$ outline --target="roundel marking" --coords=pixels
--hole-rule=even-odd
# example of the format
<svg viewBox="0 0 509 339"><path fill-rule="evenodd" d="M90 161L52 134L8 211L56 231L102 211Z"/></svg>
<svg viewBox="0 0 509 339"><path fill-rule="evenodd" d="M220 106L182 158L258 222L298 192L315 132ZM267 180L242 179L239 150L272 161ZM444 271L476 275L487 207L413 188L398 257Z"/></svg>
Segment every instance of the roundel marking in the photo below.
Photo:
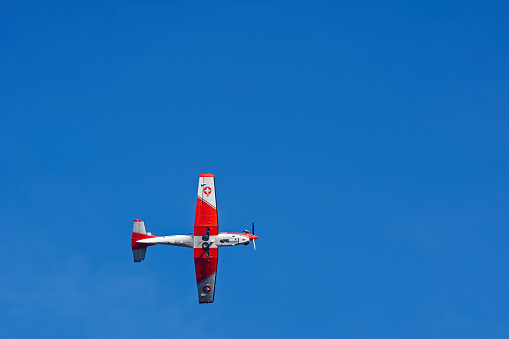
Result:
<svg viewBox="0 0 509 339"><path fill-rule="evenodd" d="M206 186L203 190L203 192L207 195L209 195L211 193L212 189L210 187Z"/></svg>
<svg viewBox="0 0 509 339"><path fill-rule="evenodd" d="M206 293L209 293L211 291L211 287L208 285L207 285L203 287L203 291Z"/></svg>

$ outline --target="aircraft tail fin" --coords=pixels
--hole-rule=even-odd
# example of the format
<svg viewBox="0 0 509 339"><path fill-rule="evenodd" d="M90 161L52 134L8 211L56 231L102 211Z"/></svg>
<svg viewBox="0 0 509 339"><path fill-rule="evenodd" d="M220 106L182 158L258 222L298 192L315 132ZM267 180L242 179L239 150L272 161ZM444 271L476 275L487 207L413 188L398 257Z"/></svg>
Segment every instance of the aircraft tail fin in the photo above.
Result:
<svg viewBox="0 0 509 339"><path fill-rule="evenodd" d="M133 253L134 262L140 262L145 259L146 250L148 246L151 246L151 244L146 244L138 243L136 242L143 239L152 238L156 237L151 234L152 233L147 233L145 227L144 222L139 219L135 219L134 222L132 235L131 242Z"/></svg>

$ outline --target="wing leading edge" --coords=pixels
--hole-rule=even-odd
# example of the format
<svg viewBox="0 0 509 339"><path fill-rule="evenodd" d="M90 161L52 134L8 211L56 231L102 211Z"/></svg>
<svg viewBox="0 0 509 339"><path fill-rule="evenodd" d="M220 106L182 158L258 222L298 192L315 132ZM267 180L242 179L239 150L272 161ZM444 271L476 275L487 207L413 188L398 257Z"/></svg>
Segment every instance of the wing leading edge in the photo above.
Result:
<svg viewBox="0 0 509 339"><path fill-rule="evenodd" d="M199 181L194 230L194 258L199 300L200 303L210 303L214 302L215 285L217 269L218 255L218 249L215 243L218 233L218 224L214 175L210 174L201 174Z"/></svg>

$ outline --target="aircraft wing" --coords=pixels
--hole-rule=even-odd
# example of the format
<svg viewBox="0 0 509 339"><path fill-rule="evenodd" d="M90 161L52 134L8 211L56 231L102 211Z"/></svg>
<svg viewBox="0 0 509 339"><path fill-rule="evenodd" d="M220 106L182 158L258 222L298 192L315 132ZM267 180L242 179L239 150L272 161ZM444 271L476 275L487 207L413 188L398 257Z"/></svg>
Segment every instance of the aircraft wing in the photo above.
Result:
<svg viewBox="0 0 509 339"><path fill-rule="evenodd" d="M195 218L194 231L194 258L199 300L200 303L212 303L214 300L215 286L218 256L218 249L215 243L218 233L218 222L216 201L215 182L214 174L200 174Z"/></svg>

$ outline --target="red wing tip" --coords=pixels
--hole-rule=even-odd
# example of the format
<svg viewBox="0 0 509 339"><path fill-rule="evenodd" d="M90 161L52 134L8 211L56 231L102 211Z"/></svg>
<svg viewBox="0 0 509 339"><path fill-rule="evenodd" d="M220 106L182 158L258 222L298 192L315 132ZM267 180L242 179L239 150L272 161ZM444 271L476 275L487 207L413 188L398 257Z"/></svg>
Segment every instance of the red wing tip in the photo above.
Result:
<svg viewBox="0 0 509 339"><path fill-rule="evenodd" d="M214 175L212 174L200 174L200 177L214 177Z"/></svg>
<svg viewBox="0 0 509 339"><path fill-rule="evenodd" d="M141 219L134 219L134 222L141 222Z"/></svg>
<svg viewBox="0 0 509 339"><path fill-rule="evenodd" d="M213 303L213 301L199 301L199 304L208 303Z"/></svg>
<svg viewBox="0 0 509 339"><path fill-rule="evenodd" d="M136 260L133 262L141 262L141 260Z"/></svg>

